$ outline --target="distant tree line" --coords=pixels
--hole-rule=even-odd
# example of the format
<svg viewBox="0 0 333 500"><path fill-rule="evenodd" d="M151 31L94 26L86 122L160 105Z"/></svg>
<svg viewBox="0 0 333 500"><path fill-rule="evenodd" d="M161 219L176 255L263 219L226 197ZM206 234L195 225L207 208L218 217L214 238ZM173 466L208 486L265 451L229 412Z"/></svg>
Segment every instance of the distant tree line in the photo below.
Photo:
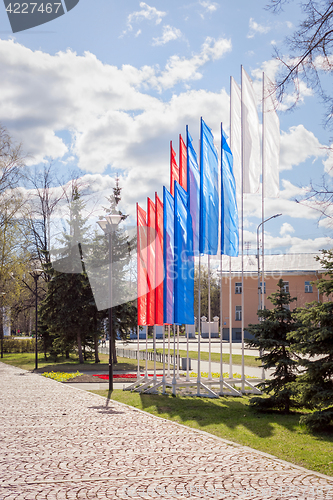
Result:
<svg viewBox="0 0 333 500"><path fill-rule="evenodd" d="M67 180L57 178L52 164L31 171L26 165L21 146L14 144L6 129L0 126L0 308L5 308L15 332L22 334L34 333L35 286L31 272L37 268L44 270L38 282L38 329L40 346L45 356L56 360L61 356L69 357L70 353L76 353L81 363L91 357L98 363L98 341L108 330L108 309L98 311L85 268L86 263L95 263L101 266L109 260L109 246L107 237L89 225L83 193L84 189L77 174L71 173ZM113 326L115 334L125 339L136 325L136 301L131 301L115 306L112 311ZM119 294L127 284L126 266L128 261L125 256L133 245L119 230L115 232L113 239L113 254L118 263L117 282L114 286ZM119 213L126 218L119 210L118 205L121 199L121 189L117 178L115 186L106 201L108 206L104 209L106 214ZM55 233L54 223L64 217L64 211L70 215L58 238L58 256L50 245ZM64 272L57 271L53 265L56 259L62 259ZM0 314L1 330L3 314Z"/></svg>

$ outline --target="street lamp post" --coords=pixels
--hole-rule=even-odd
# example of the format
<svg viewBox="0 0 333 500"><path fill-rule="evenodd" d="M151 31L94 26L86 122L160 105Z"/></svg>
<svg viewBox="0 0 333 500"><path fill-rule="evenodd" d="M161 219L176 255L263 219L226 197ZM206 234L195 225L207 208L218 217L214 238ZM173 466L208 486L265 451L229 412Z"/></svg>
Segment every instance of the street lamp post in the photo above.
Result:
<svg viewBox="0 0 333 500"><path fill-rule="evenodd" d="M112 392L113 390L113 361L112 352L113 340L112 317L112 234L120 222L122 218L122 216L118 214L114 214L105 216L105 220L101 220L97 222L106 235L107 233L109 240L109 268L110 266L108 277L109 299L110 300L109 305L108 315L109 329L109 391Z"/></svg>
<svg viewBox="0 0 333 500"><path fill-rule="evenodd" d="M258 310L262 310L262 294L264 291L264 275L262 279L262 284L260 287L260 270L259 249L259 230L262 225L266 222L274 218L276 218L282 215L281 212L280 214L276 214L266 219L259 224L257 228L257 250L258 272ZM263 367L262 370L262 378L265 379L265 371ZM261 359L263 353L261 349L260 348L259 355ZM260 317L259 320L260 322Z"/></svg>
<svg viewBox="0 0 333 500"><path fill-rule="evenodd" d="M43 271L42 269L35 269L34 271L30 272L30 275L34 278L35 284L35 370L39 369L38 368L38 288L37 283L39 278Z"/></svg>
<svg viewBox="0 0 333 500"><path fill-rule="evenodd" d="M257 228L257 248L258 278L258 310L262 310L262 296L264 285L264 278L263 276L262 282L262 286L260 286L260 270L259 249L259 230L262 225L266 222L274 218L276 218L282 215L281 212L280 214L276 214L268 218L260 223Z"/></svg>
<svg viewBox="0 0 333 500"><path fill-rule="evenodd" d="M3 358L3 353L4 349L3 347L4 337L3 320L3 299L2 301L1 320L1 358ZM6 294L5 292L0 293L0 295L2 296L2 300Z"/></svg>

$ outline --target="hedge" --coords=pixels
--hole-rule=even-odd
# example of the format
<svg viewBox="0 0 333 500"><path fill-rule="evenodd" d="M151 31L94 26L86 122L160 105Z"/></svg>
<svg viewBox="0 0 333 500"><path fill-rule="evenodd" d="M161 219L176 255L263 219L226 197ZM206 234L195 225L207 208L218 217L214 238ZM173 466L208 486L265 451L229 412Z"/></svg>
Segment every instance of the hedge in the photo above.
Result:
<svg viewBox="0 0 333 500"><path fill-rule="evenodd" d="M25 353L34 352L35 350L35 340L33 339L26 339L8 338L4 338L3 343L3 349L4 353Z"/></svg>

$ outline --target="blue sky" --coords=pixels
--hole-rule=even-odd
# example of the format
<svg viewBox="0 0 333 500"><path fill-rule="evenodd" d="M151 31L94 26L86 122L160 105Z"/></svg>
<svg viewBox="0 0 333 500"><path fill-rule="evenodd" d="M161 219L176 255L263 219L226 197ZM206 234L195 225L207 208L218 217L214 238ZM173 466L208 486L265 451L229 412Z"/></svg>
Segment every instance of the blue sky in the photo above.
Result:
<svg viewBox="0 0 333 500"><path fill-rule="evenodd" d="M185 134L185 125L189 124L191 135L198 143L200 115L214 131L217 142L220 121L229 129L229 80L232 75L240 84L240 68L242 64L251 77L257 90L261 89L261 75L263 70L273 79L278 68L273 58L274 45L287 55L287 49L283 44L285 37L291 35L301 16L297 4L292 2L280 16L265 10L266 0L240 0L233 2L202 0L185 1L161 0L116 2L112 0L80 0L79 4L63 16L47 24L12 35L4 5L0 5L0 59L1 69L0 120L30 156L29 164L42 166L44 162L53 161L59 173L65 175L74 168L80 168L84 185L96 194L95 216L111 190L115 173L119 173L123 190L122 209L134 217L136 200L145 207L147 196L154 197L155 190L162 196L162 185L169 185L169 141L173 140L178 153L178 133ZM280 198L266 200L266 217L282 212L283 216L266 224L266 252L316 252L322 248L332 248L331 230L326 220L318 223L318 214L313 210L295 203L311 180L317 183L333 163L322 147L330 145L330 133L322 127L324 109L312 89L304 86L301 101L293 112L287 112L284 105L279 112L281 128ZM245 241L250 241L252 252L256 247L256 229L261 217L261 196L249 195L245 201Z"/></svg>

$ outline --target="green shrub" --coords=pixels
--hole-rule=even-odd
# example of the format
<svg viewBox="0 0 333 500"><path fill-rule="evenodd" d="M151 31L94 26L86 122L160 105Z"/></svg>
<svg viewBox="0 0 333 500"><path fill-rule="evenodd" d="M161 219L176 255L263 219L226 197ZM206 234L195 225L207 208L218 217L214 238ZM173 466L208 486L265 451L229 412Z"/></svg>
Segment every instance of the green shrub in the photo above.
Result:
<svg viewBox="0 0 333 500"><path fill-rule="evenodd" d="M3 348L4 353L25 353L34 352L35 350L35 340L33 339L26 339L8 338L4 338L3 344L4 348L4 350Z"/></svg>

